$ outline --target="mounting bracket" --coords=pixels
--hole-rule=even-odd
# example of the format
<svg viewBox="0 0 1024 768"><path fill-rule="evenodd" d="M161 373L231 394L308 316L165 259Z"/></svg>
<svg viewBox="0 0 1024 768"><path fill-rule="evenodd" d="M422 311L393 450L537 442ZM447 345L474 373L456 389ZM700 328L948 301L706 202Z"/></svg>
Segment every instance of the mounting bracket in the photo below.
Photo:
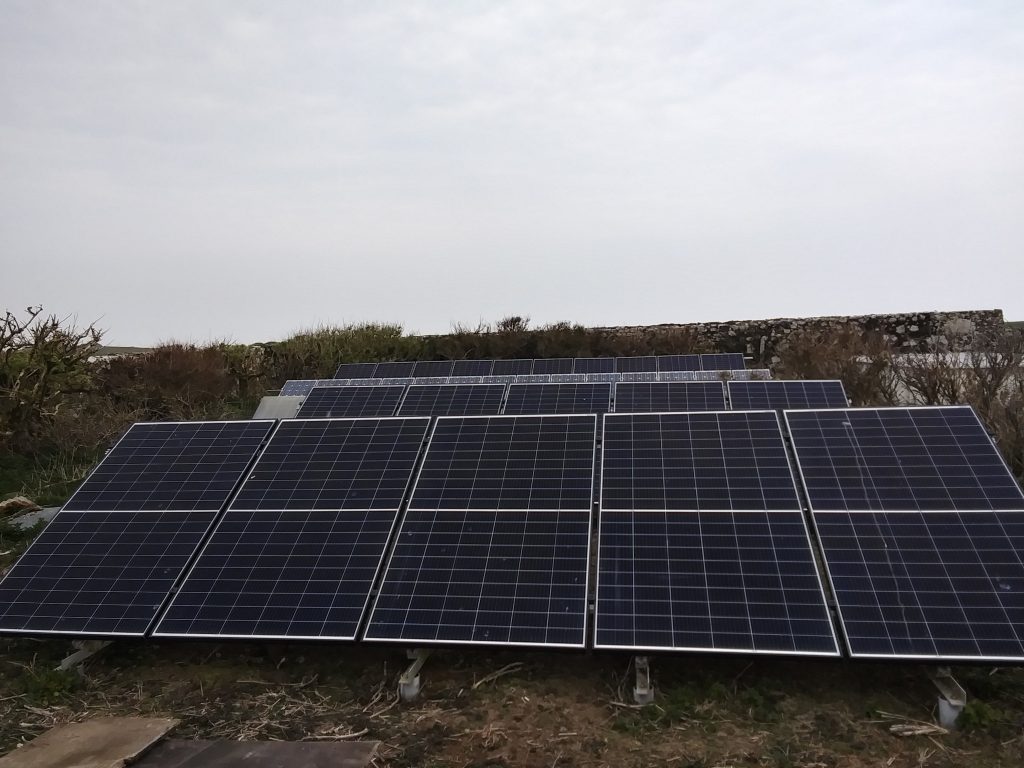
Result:
<svg viewBox="0 0 1024 768"><path fill-rule="evenodd" d="M963 710L967 699L966 693L962 687L952 675L949 667L944 666L933 668L927 668L927 674L941 694L938 699L939 721L941 726L951 731L957 728L956 721Z"/></svg>
<svg viewBox="0 0 1024 768"><path fill-rule="evenodd" d="M398 692L402 701L409 702L415 701L419 696L421 687L420 670L431 653L431 649L408 649L406 653L410 663L400 677L398 683Z"/></svg>
<svg viewBox="0 0 1024 768"><path fill-rule="evenodd" d="M77 649L65 658L62 661L56 669L59 671L66 671L78 667L88 659L110 645L113 641L105 640L80 640L76 641L72 641L72 646Z"/></svg>
<svg viewBox="0 0 1024 768"><path fill-rule="evenodd" d="M635 685L633 693L634 701L640 705L646 705L653 702L655 692L650 680L649 660L647 656L635 656L633 660L635 672Z"/></svg>

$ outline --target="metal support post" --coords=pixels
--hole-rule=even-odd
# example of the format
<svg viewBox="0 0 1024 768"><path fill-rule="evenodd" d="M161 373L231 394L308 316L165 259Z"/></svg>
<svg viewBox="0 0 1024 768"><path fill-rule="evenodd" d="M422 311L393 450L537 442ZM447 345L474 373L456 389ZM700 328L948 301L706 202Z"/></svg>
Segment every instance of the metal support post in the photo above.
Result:
<svg viewBox="0 0 1024 768"><path fill-rule="evenodd" d="M952 675L949 667L928 668L928 675L940 693L938 704L940 725L949 730L953 730L957 728L956 722L966 703L966 693L962 687Z"/></svg>
<svg viewBox="0 0 1024 768"><path fill-rule="evenodd" d="M398 692L402 701L411 702L417 699L421 690L420 670L431 653L431 649L408 649L406 658L410 659L410 663L399 679Z"/></svg>
<svg viewBox="0 0 1024 768"><path fill-rule="evenodd" d="M654 688L650 680L650 676L649 661L647 656L636 656L633 660L635 670L636 680L633 694L635 702L640 705L646 705L652 703L654 699Z"/></svg>
<svg viewBox="0 0 1024 768"><path fill-rule="evenodd" d="M108 646L111 645L112 641L102 640L83 640L72 642L73 647L78 649L65 658L56 669L59 671L66 671L77 667L84 663L86 660Z"/></svg>

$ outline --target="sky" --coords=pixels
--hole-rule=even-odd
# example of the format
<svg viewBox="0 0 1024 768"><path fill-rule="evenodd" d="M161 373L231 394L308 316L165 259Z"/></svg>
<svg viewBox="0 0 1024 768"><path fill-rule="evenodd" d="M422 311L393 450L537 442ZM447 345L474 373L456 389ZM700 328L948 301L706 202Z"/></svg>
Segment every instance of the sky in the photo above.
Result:
<svg viewBox="0 0 1024 768"><path fill-rule="evenodd" d="M1024 319L1024 8L1020 0L836 2L829 0L626 2L315 2L0 0L0 310L34 305L107 328L106 343L144 345L170 340L273 340L321 323L392 322L425 334L520 314L536 324L566 320L591 326L1001 307L1009 319Z"/></svg>

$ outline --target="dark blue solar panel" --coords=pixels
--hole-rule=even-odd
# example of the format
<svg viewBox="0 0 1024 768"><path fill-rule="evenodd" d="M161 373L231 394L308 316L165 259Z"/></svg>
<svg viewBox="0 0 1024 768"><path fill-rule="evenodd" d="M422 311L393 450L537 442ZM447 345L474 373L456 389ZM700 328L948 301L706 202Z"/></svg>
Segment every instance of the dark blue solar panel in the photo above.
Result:
<svg viewBox="0 0 1024 768"><path fill-rule="evenodd" d="M131 511L185 510L220 510L273 426L274 421L256 421L152 423L138 423L132 426L63 507L68 510Z"/></svg>
<svg viewBox="0 0 1024 768"><path fill-rule="evenodd" d="M578 374L609 374L615 372L615 365L616 359L611 357L601 357L597 358L575 358L573 365L573 373Z"/></svg>
<svg viewBox="0 0 1024 768"><path fill-rule="evenodd" d="M454 366L454 361L448 360L442 360L440 361L421 361L416 363L413 370L412 376L416 378L442 378L451 376Z"/></svg>
<svg viewBox="0 0 1024 768"><path fill-rule="evenodd" d="M447 417L438 419L410 503L410 509L555 510L590 509L593 478L596 419L592 416L535 416L493 417Z"/></svg>
<svg viewBox="0 0 1024 768"><path fill-rule="evenodd" d="M573 373L573 358L553 358L549 359L534 359L531 373L535 375L569 374Z"/></svg>
<svg viewBox="0 0 1024 768"><path fill-rule="evenodd" d="M731 652L839 655L801 511L692 512L601 511L595 646L637 649L665 649Z"/></svg>
<svg viewBox="0 0 1024 768"><path fill-rule="evenodd" d="M490 375L499 376L530 375L533 371L533 365L534 361L531 359L514 359L510 360L494 360Z"/></svg>
<svg viewBox="0 0 1024 768"><path fill-rule="evenodd" d="M345 363L340 365L336 371L334 378L339 379L347 379L370 378L374 377L375 370L377 366L377 362L367 362L363 363Z"/></svg>
<svg viewBox="0 0 1024 768"><path fill-rule="evenodd" d="M622 413L635 412L696 411L725 410L725 389L721 382L664 382L616 383L615 394L615 410Z"/></svg>
<svg viewBox="0 0 1024 768"><path fill-rule="evenodd" d="M375 369L374 374L374 378L383 378L387 379L398 378L405 378L413 376L413 371L416 363L411 361L396 361L394 362L380 362Z"/></svg>
<svg viewBox="0 0 1024 768"><path fill-rule="evenodd" d="M514 510L504 511L447 512L410 510L405 518L365 636L368 640L416 641L432 643L504 644L584 646L587 609L587 577L590 513L586 511L526 512Z"/></svg>
<svg viewBox="0 0 1024 768"><path fill-rule="evenodd" d="M602 484L602 510L801 510L777 417L775 412L742 412L641 414L605 414L604 422Z"/></svg>
<svg viewBox="0 0 1024 768"><path fill-rule="evenodd" d="M785 415L812 510L951 510L1024 509L1024 496L971 408L964 406L941 407L788 411Z"/></svg>
<svg viewBox="0 0 1024 768"><path fill-rule="evenodd" d="M511 415L536 414L603 413L609 409L612 385L608 383L576 383L572 384L511 384L503 413Z"/></svg>
<svg viewBox="0 0 1024 768"><path fill-rule="evenodd" d="M491 415L500 412L505 388L504 384L455 384L453 385L411 385L398 413L403 416Z"/></svg>
<svg viewBox="0 0 1024 768"><path fill-rule="evenodd" d="M401 385L382 386L360 386L318 387L313 389L305 399L297 414L297 418L346 418L392 416L401 401L405 387Z"/></svg>
<svg viewBox="0 0 1024 768"><path fill-rule="evenodd" d="M732 410L752 410L771 409L775 410L844 407L849 404L841 381L835 380L793 381L779 380L768 381L730 381L728 385Z"/></svg>
<svg viewBox="0 0 1024 768"><path fill-rule="evenodd" d="M1020 557L1024 549L1024 511L996 512L814 512L814 519L852 656L939 659L1007 660L1024 661L1024 566Z"/></svg>
<svg viewBox="0 0 1024 768"><path fill-rule="evenodd" d="M492 374L493 360L456 360L453 365L452 376L488 376Z"/></svg>
<svg viewBox="0 0 1024 768"><path fill-rule="evenodd" d="M659 356L657 359L659 372L692 371L701 371L700 356L695 354L688 354L686 355L671 355Z"/></svg>
<svg viewBox="0 0 1024 768"><path fill-rule="evenodd" d="M615 358L615 371L619 373L658 372L658 358L655 356L639 356L637 357L621 357Z"/></svg>
<svg viewBox="0 0 1024 768"><path fill-rule="evenodd" d="M215 520L217 511L81 512L60 511L0 584L0 633L144 636L179 576Z"/></svg>
<svg viewBox="0 0 1024 768"><path fill-rule="evenodd" d="M743 355L739 353L724 353L720 354L700 354L700 360L701 370L708 371L716 371L743 370L745 366Z"/></svg>
<svg viewBox="0 0 1024 768"><path fill-rule="evenodd" d="M397 509L404 495L429 424L429 418L395 418L371 419L295 420L283 421L231 505L231 509L258 510Z"/></svg>

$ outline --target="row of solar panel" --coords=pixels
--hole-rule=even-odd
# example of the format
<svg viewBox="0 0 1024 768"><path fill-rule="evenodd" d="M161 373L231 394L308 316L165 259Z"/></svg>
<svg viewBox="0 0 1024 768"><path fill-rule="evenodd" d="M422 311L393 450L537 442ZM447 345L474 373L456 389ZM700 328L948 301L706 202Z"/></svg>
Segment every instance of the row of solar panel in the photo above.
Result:
<svg viewBox="0 0 1024 768"><path fill-rule="evenodd" d="M313 388L297 412L298 418L338 418L388 416L438 416L461 415L602 413L612 410L620 412L727 410L727 389L722 382L621 383L544 384L457 384L365 387L347 386ZM728 382L728 397L735 410L844 407L848 404L841 380L821 381L778 381Z"/></svg>
<svg viewBox="0 0 1024 768"><path fill-rule="evenodd" d="M300 396L308 394L314 387L331 386L377 386L427 384L501 384L650 382L689 381L718 382L732 380L771 380L770 370L762 369L725 371L683 371L659 373L552 374L509 376L476 376L377 378L317 379L287 380L278 393L283 396Z"/></svg>
<svg viewBox="0 0 1024 768"><path fill-rule="evenodd" d="M424 453L430 418L400 418L134 425L0 584L0 631L35 634L348 639L363 639L412 643L489 643L579 647L586 643L590 531L597 417L593 415L454 417L437 419ZM839 653L778 417L772 412L605 414L600 490L594 647L834 655ZM970 407L786 411L785 418L849 652L855 656L1024 661L1024 497ZM396 525L390 561L383 562Z"/></svg>
<svg viewBox="0 0 1024 768"><path fill-rule="evenodd" d="M744 368L744 355L737 353L622 357L473 360L404 361L386 362L346 363L340 365L335 375L338 379L473 376L501 376L656 372L740 370Z"/></svg>

